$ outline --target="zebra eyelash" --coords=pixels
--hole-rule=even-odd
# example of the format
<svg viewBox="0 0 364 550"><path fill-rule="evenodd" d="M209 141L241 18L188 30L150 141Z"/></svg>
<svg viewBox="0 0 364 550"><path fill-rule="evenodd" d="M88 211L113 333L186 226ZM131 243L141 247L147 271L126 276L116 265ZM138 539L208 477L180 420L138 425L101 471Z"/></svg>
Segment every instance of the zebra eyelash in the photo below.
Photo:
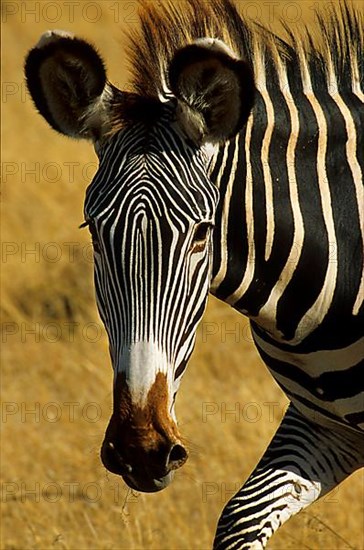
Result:
<svg viewBox="0 0 364 550"><path fill-rule="evenodd" d="M200 222L195 228L190 250L194 253L202 252L205 248L210 231L213 229L213 224L210 222Z"/></svg>

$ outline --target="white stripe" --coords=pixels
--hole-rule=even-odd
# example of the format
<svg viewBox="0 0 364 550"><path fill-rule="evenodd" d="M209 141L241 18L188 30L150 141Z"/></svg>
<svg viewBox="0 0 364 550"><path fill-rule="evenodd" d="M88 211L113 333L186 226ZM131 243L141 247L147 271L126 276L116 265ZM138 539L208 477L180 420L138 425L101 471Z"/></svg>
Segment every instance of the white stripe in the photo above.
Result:
<svg viewBox="0 0 364 550"><path fill-rule="evenodd" d="M322 211L328 237L329 249L329 256L333 250L337 252L337 243L334 224L330 190L326 169L326 162L327 140L328 133L326 120L320 104L313 92L310 74L307 65L306 60L302 57L301 61L303 74L303 89L304 93L311 105L316 117L319 129L318 142L317 165L318 182L321 200ZM338 261L330 261L329 257L327 259L327 268L324 282L322 286L321 291L314 303L301 319L297 327L294 339L295 343L301 342L307 334L309 327L312 329L312 320L317 327L322 322L328 311L331 305L335 289L338 269Z"/></svg>
<svg viewBox="0 0 364 550"><path fill-rule="evenodd" d="M264 65L264 56L261 54L256 57L256 71L259 76L257 83L257 88L261 95L265 105L267 116L267 125L262 144L261 159L263 170L263 176L265 187L266 209L266 221L267 227L265 251L265 261L269 260L271 254L273 243L275 229L275 225L273 203L273 187L269 161L269 150L275 122L274 108L266 87L266 75Z"/></svg>
<svg viewBox="0 0 364 550"><path fill-rule="evenodd" d="M273 359L293 365L306 373L312 377L317 377L326 372L338 371L344 371L357 364L364 359L364 337L353 344L344 348L333 350L325 350L302 354L284 351L266 342L255 333L252 328L254 340L259 348L266 354Z"/></svg>
<svg viewBox="0 0 364 550"><path fill-rule="evenodd" d="M340 398L338 387L338 399L329 402L312 393L294 380L294 370L297 368L306 373L313 378L317 378L322 374L332 371L344 371L359 363L364 358L364 337L348 347L337 350L328 350L315 352L307 354L298 354L286 352L265 342L252 330L256 345L271 358L292 365L290 378L276 372L273 368L269 367L270 372L286 392L298 395L310 402L313 406L308 406L295 399L291 396L290 398L303 415L316 421L325 420L336 421L330 417L324 415L325 410L337 417L336 422L340 422L340 419L345 420L345 416L357 412L362 412L364 404L364 392L360 392L360 388L355 396L347 398ZM322 412L315 410L314 404L321 408ZM317 391L321 389L318 384Z"/></svg>
<svg viewBox="0 0 364 550"><path fill-rule="evenodd" d="M246 267L243 278L239 286L225 301L228 303L233 304L241 298L247 290L254 276L255 264L254 222L253 201L253 182L250 149L251 138L253 123L253 115L251 114L247 122L245 144L246 168L246 178L245 201L246 223L247 228L248 252Z"/></svg>
<svg viewBox="0 0 364 550"><path fill-rule="evenodd" d="M262 326L266 326L268 330L272 330L272 322L276 323L277 319L277 304L293 276L301 256L304 238L304 228L302 215L299 204L298 189L295 170L295 154L299 131L299 118L297 109L289 88L289 84L286 72L280 61L276 62L280 64L277 66L281 90L284 94L287 106L289 110L291 121L291 132L287 147L286 157L287 171L289 185L290 201L293 215L294 235L291 250L284 267L275 285L272 289L268 299L258 313L257 322ZM276 339L280 337L278 333L275 326L274 330Z"/></svg>
<svg viewBox="0 0 364 550"><path fill-rule="evenodd" d="M290 397L291 401L300 412L306 417L319 423L324 423L324 419L341 424L345 422L349 425L345 418L349 415L362 412L364 404L364 392L360 392L354 396L347 398L339 399L332 401L321 400L318 396L314 395L303 386L290 378L271 370L270 371L279 384ZM297 395L311 404L307 405L301 402L299 398L295 399L292 394ZM351 425L352 429L357 428L353 425ZM317 410L315 406L321 409ZM328 413L327 417L324 412Z"/></svg>
<svg viewBox="0 0 364 550"><path fill-rule="evenodd" d="M364 246L364 197L363 174L357 156L357 134L355 124L350 110L339 93L337 79L330 55L327 61L328 82L329 82L328 90L332 99L337 105L344 119L347 134L346 149L346 153L347 161L350 167L354 183L358 208L359 222L362 244ZM364 96L360 90L360 86L359 71L357 61L353 55L352 72L352 89L354 94L358 96L364 103ZM355 302L352 311L353 315L357 315L364 300L364 255L363 257L361 280Z"/></svg>
<svg viewBox="0 0 364 550"><path fill-rule="evenodd" d="M157 342L140 341L124 348L118 362L118 371L125 373L133 404L143 407L147 404L148 393L156 380L156 376L159 372L166 374L169 387L170 382L168 374L169 366L168 358ZM172 394L170 390L167 398L172 399Z"/></svg>
<svg viewBox="0 0 364 550"><path fill-rule="evenodd" d="M211 292L214 292L219 286L226 276L228 260L228 245L227 240L228 222L230 206L230 202L235 178L235 173L239 155L239 134L236 134L234 156L230 171L229 172L229 178L227 188L224 197L224 202L221 223L221 241L220 245L221 255L221 261L218 273L216 275L212 281L211 286ZM219 174L216 184L218 188L219 188L227 161L229 148L232 146L232 141L226 144Z"/></svg>
<svg viewBox="0 0 364 550"><path fill-rule="evenodd" d="M359 172L357 178L354 177L359 213L360 224L363 244L364 246L364 198L363 175L361 172L359 164L355 156L356 150L353 142L352 148L355 152L353 156L354 161L359 165ZM352 69L352 90L353 92L363 104L363 112L364 110L364 94L361 88L358 61L355 55L353 56ZM364 299L364 266L363 264L361 279L357 296L353 309L353 316L358 314ZM351 140L355 139L355 147L357 138L354 125L354 127L348 135ZM349 119L352 125L352 122L351 116ZM357 172L354 170L353 175ZM347 144L348 149L349 144Z"/></svg>
<svg viewBox="0 0 364 550"><path fill-rule="evenodd" d="M338 106L345 120L347 134L346 151L347 160L351 170L354 182L358 207L360 230L361 230L362 244L364 243L364 196L363 175L356 155L357 147L357 137L355 125L349 109L339 94L331 94L333 99ZM353 315L357 315L364 299L364 264L363 262L362 271L362 275L358 293L353 309ZM349 219L347 223L351 223Z"/></svg>

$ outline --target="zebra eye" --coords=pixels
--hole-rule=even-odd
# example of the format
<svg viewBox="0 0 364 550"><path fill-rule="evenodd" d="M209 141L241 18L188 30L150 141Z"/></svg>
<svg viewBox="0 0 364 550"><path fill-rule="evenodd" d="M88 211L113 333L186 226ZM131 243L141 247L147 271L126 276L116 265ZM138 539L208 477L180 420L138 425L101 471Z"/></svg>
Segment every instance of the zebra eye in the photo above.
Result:
<svg viewBox="0 0 364 550"><path fill-rule="evenodd" d="M193 239L192 250L194 252L200 252L204 249L211 225L210 223L206 222L202 222L196 226L194 235Z"/></svg>
<svg viewBox="0 0 364 550"><path fill-rule="evenodd" d="M195 230L194 239L196 241L202 241L206 240L209 230L211 226L208 222L203 222L199 224L198 225Z"/></svg>

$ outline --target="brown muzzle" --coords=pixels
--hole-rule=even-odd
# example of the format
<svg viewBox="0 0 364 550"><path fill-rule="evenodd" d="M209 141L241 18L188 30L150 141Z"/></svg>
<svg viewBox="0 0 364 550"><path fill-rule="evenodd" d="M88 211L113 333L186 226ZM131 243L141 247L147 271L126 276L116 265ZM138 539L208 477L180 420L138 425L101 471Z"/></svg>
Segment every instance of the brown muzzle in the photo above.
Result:
<svg viewBox="0 0 364 550"><path fill-rule="evenodd" d="M181 442L177 427L168 410L168 391L166 377L163 373L158 373L155 381L148 393L146 403L142 406L133 404L128 386L124 375L118 375L115 386L114 395L114 410L107 429L101 451L101 458L104 465L109 471L122 476L127 485L133 489L145 492L154 492L165 488L172 480L174 471L182 466L187 460L187 450Z"/></svg>

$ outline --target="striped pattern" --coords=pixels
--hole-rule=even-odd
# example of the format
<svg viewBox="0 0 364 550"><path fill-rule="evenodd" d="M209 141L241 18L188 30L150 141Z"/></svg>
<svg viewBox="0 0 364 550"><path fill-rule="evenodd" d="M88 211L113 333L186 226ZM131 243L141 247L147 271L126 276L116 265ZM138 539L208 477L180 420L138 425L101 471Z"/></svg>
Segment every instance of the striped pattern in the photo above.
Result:
<svg viewBox="0 0 364 550"><path fill-rule="evenodd" d="M139 372L134 371L138 363L152 384L158 372L168 372L171 396L177 390L180 378L194 345L196 326L204 311L209 282L210 256L208 246L196 250L194 246L194 231L200 222L211 222L217 201L217 190L206 177L204 156L194 147L188 146L173 128L168 128L174 107L166 103L163 116L151 131L141 125L115 135L99 153L101 159L99 171L87 192L85 204L85 217L91 229L95 252L95 279L98 308L108 333L115 372L121 372L126 365L135 368L125 373L133 389L137 392ZM134 357L129 361L132 349Z"/></svg>
<svg viewBox="0 0 364 550"><path fill-rule="evenodd" d="M363 284L364 60L363 17L343 5L325 21L318 17L317 32L321 41L306 31L288 32L287 42L243 20L229 0L213 0L208 3L187 0L183 14L170 3L143 7L141 32L132 38L133 85L135 93L161 100L161 116L152 127L139 123L124 128L121 120L115 124L113 137L100 151L100 169L87 192L85 214L91 228L95 249L95 277L98 305L110 339L111 353L116 372L124 371L134 400L141 402L159 371L167 374L170 394L174 396L194 344L196 327L203 314L208 290L250 317L256 346L268 368L291 400L287 414L256 470L221 514L215 542L215 548L264 548L268 539L283 522L335 486L364 462L364 395ZM188 142L173 120L176 104L168 88L168 63L175 50L202 36L218 37L254 67L257 91L255 105L244 129L215 153L207 171L205 151ZM199 225L208 223L216 225L206 240L196 238Z"/></svg>
<svg viewBox="0 0 364 550"><path fill-rule="evenodd" d="M363 55L357 56L350 41L345 47L352 66L345 71L327 49L322 55L326 62L325 71L317 56L307 54L307 42L291 35L296 51L288 59L281 55L273 38L266 51L254 43L252 54L258 93L255 106L245 129L238 137L221 148L212 168L211 176L221 193L214 238L213 293L251 318L254 341L263 360L292 403L283 422L261 462L237 495L227 504L220 518L215 543L215 549L264 548L269 538L283 522L334 487L364 463L364 337L363 234L364 112L363 92L364 84L364 40L357 27L357 41ZM354 28L361 22L345 11L337 15L336 29Z"/></svg>
<svg viewBox="0 0 364 550"><path fill-rule="evenodd" d="M297 42L295 62L285 61L274 44L264 55L261 48L256 49L256 79L258 91L255 107L244 132L221 149L210 176L219 188L222 197L217 214L218 222L214 237L214 260L212 292L252 319L257 347L273 375L298 408L309 417L334 418L357 429L364 429L364 389L358 378L364 357L363 330L363 236L364 108L362 100L364 69L357 56L353 55L350 78L345 80L335 69L333 60L329 58L325 81L317 78L317 60L308 58L302 42ZM318 372L308 365L321 350L332 350L340 360L330 362ZM341 362L352 345L357 348L356 363ZM306 377L301 376L296 363L291 362L291 354L301 354L299 364L304 365ZM344 391L342 379L345 368L346 382ZM323 379L329 381L324 388L320 385Z"/></svg>
<svg viewBox="0 0 364 550"><path fill-rule="evenodd" d="M335 487L351 473L361 465L358 449L362 444L360 437L353 439L348 438L341 432L332 432L315 424L308 423L296 409L291 405L264 456L241 490L229 501L225 508L219 524L214 544L214 550L228 549L233 550L262 550L273 533L293 515L299 512Z"/></svg>

